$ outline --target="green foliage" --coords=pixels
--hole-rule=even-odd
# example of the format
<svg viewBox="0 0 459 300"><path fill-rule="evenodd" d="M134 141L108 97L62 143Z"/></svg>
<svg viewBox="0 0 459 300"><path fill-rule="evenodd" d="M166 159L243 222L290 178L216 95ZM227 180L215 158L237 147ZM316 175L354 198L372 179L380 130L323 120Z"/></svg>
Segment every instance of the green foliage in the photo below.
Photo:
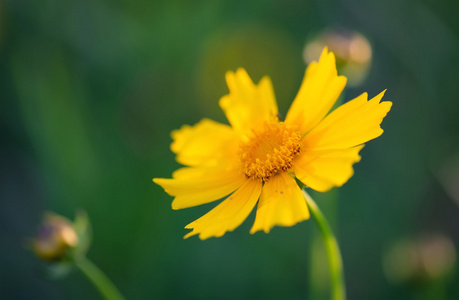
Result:
<svg viewBox="0 0 459 300"><path fill-rule="evenodd" d="M0 299L98 299L98 293L76 271L57 283L49 283L36 274L39 262L23 245L23 237L33 236L44 209L71 216L77 208L85 209L91 221L93 238L87 256L107 273L128 299L214 298L237 299L303 298L312 288L309 255L317 228L309 220L291 228L274 228L270 234L248 234L254 215L231 235L202 242L197 239L183 239L186 224L212 208L215 203L191 210L172 211L172 199L150 181L154 177L168 177L178 167L169 148L171 131L185 124L194 124L204 117L226 122L218 104L219 97L227 93L223 77L228 68L246 67L256 82L265 74L271 74L282 113L290 105L300 84L306 66L301 52L308 39L327 27L349 28L365 35L373 46L373 61L367 80L359 87L346 90L345 102L367 90L372 97L383 88L389 89L384 98L394 103L391 113L383 123L384 134L362 150L363 160L355 166L355 176L341 189L336 203L321 194L312 195L326 215L336 215L331 224L341 246L349 299L408 299L429 288L429 283L419 286L394 285L385 277L382 265L383 252L393 241L430 231L439 231L457 243L457 196L454 191L455 168L449 168L458 154L459 68L457 1L283 1L279 0L265 1L61 1L5 0L1 5L0 60L1 107L0 112L0 261ZM436 286L443 287L445 298L459 299L458 272ZM84 224L84 218L76 216L75 225Z"/></svg>

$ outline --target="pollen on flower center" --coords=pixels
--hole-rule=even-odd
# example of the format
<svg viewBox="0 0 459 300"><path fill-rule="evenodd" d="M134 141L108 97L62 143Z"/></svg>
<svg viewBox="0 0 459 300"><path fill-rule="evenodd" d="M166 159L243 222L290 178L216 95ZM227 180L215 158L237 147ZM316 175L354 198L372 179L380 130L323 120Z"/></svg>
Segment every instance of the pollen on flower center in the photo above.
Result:
<svg viewBox="0 0 459 300"><path fill-rule="evenodd" d="M286 171L291 168L294 157L300 153L301 147L300 139L302 134L292 128L276 120L276 121L267 122L261 130L257 131L252 131L248 141L241 144L241 152L240 157L243 167L245 175L250 178L266 181L272 176L281 171Z"/></svg>

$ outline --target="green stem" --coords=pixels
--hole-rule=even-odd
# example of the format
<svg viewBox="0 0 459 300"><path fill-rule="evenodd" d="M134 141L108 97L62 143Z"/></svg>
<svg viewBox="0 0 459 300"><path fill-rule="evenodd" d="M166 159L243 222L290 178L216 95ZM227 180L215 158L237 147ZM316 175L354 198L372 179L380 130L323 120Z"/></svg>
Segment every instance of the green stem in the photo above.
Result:
<svg viewBox="0 0 459 300"><path fill-rule="evenodd" d="M316 222L319 227L324 243L329 263L329 268L331 280L332 294L332 300L344 300L346 297L343 269L341 256L337 241L333 234L327 221L318 206L305 190L302 190L311 213Z"/></svg>
<svg viewBox="0 0 459 300"><path fill-rule="evenodd" d="M82 257L75 260L75 265L80 269L99 291L103 295L105 299L110 300L120 300L124 299L124 298L116 287L108 278L98 267L85 257Z"/></svg>

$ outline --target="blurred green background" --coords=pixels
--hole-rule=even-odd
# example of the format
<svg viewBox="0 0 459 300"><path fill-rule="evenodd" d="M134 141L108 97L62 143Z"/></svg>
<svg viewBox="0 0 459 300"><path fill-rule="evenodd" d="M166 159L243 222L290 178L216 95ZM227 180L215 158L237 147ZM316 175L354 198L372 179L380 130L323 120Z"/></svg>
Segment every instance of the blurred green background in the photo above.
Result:
<svg viewBox="0 0 459 300"><path fill-rule="evenodd" d="M256 82L265 74L271 76L281 112L285 114L300 85L306 65L302 55L305 45L326 28L360 31L369 41L373 50L372 62L367 79L358 86L346 89L344 102L366 91L372 96L387 88L385 98L395 104L382 125L386 133L362 149L362 161L355 165L356 174L344 187L326 194L314 194L317 203L330 216L342 250L349 299L459 299L459 278L451 246L459 244L459 1L350 1L127 1L64 1L4 0L0 6L0 140L0 299L99 299L99 295L76 269L60 281L48 281L41 273L42 263L27 249L25 240L34 236L44 211L50 210L72 219L77 208L84 208L92 221L94 240L88 256L108 274L128 299L328 299L327 263L314 221L310 220L289 228L275 227L270 234L249 234L254 214L239 228L221 238L202 241L195 237L183 240L184 226L212 208L215 204L178 211L171 210L171 198L150 180L154 177L169 177L178 166L169 148L171 131L185 124L194 124L204 117L227 122L218 106L218 99L227 92L224 77L225 71L245 67ZM449 266L438 276L426 276L426 263L442 259L449 252ZM415 242L425 235L441 237L441 243ZM410 251L398 251L392 246L398 243L414 245ZM427 253L427 260L415 259L414 253Z"/></svg>

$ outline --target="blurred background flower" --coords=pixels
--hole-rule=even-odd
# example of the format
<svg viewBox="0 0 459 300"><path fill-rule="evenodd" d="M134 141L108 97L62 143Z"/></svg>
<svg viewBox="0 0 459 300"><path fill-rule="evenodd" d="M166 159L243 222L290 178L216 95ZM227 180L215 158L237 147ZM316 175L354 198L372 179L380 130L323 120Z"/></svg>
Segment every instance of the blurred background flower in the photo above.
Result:
<svg viewBox="0 0 459 300"><path fill-rule="evenodd" d="M70 250L77 246L79 240L76 232L69 220L61 216L50 213L46 213L42 225L39 227L37 235L32 244L32 248L36 255L44 260L52 262L60 260L65 258Z"/></svg>
<svg viewBox="0 0 459 300"><path fill-rule="evenodd" d="M360 33L342 29L339 30L327 29L318 34L315 38L309 41L304 48L303 53L304 60L308 64L316 60L324 47L328 47L331 52L335 53L337 67L339 74L346 76L348 80L348 84L354 87L360 85L365 79L371 66L372 50L368 40Z"/></svg>
<svg viewBox="0 0 459 300"><path fill-rule="evenodd" d="M95 238L88 255L115 281L126 298L207 298L238 299L301 298L315 287L307 254L312 250L308 239L317 229L310 221L291 228L274 228L270 234L248 234L254 215L231 235L202 242L197 239L183 240L183 225L212 208L214 203L191 210L171 211L171 198L151 182L152 177L165 177L178 167L169 148L171 131L186 123L192 125L204 117L226 122L217 102L227 91L224 78L225 71L244 66L256 82L264 75L271 75L281 114L285 114L300 85L306 65L303 54L312 40L324 39L324 32L345 32L345 38L356 36L366 41L371 50L371 62L360 85L346 89L345 102L366 90L372 96L387 87L385 98L394 103L391 114L384 122L385 134L362 150L363 160L355 166L356 174L340 191L334 226L343 255L349 299L408 299L416 294L411 285L394 284L386 276L380 260L385 248L395 240L414 238L423 232L442 232L456 248L459 241L459 209L457 200L459 140L459 84L459 3L455 1L410 0L367 2L349 0L273 1L96 1L4 0L0 10L0 76L2 107L0 111L0 299L98 299L98 293L76 272L58 283L45 281L36 271L37 259L23 244L23 238L33 236L44 210L56 211L69 218L78 207L84 208L91 217ZM459 299L459 286L446 283L444 294L447 299ZM328 217L326 195L312 195ZM453 267L451 283L459 280L459 273Z"/></svg>
<svg viewBox="0 0 459 300"><path fill-rule="evenodd" d="M402 239L394 244L384 253L383 264L386 276L395 284L423 284L444 279L454 269L456 262L456 251L453 243L449 238L440 234L425 234L424 236L407 239Z"/></svg>
<svg viewBox="0 0 459 300"><path fill-rule="evenodd" d="M417 299L449 299L448 292L448 285L454 282L454 272L456 265L456 252L455 247L450 238L438 233L424 233L418 237L401 239L389 246L383 254L383 268L389 281L395 285L404 286L410 289Z"/></svg>

